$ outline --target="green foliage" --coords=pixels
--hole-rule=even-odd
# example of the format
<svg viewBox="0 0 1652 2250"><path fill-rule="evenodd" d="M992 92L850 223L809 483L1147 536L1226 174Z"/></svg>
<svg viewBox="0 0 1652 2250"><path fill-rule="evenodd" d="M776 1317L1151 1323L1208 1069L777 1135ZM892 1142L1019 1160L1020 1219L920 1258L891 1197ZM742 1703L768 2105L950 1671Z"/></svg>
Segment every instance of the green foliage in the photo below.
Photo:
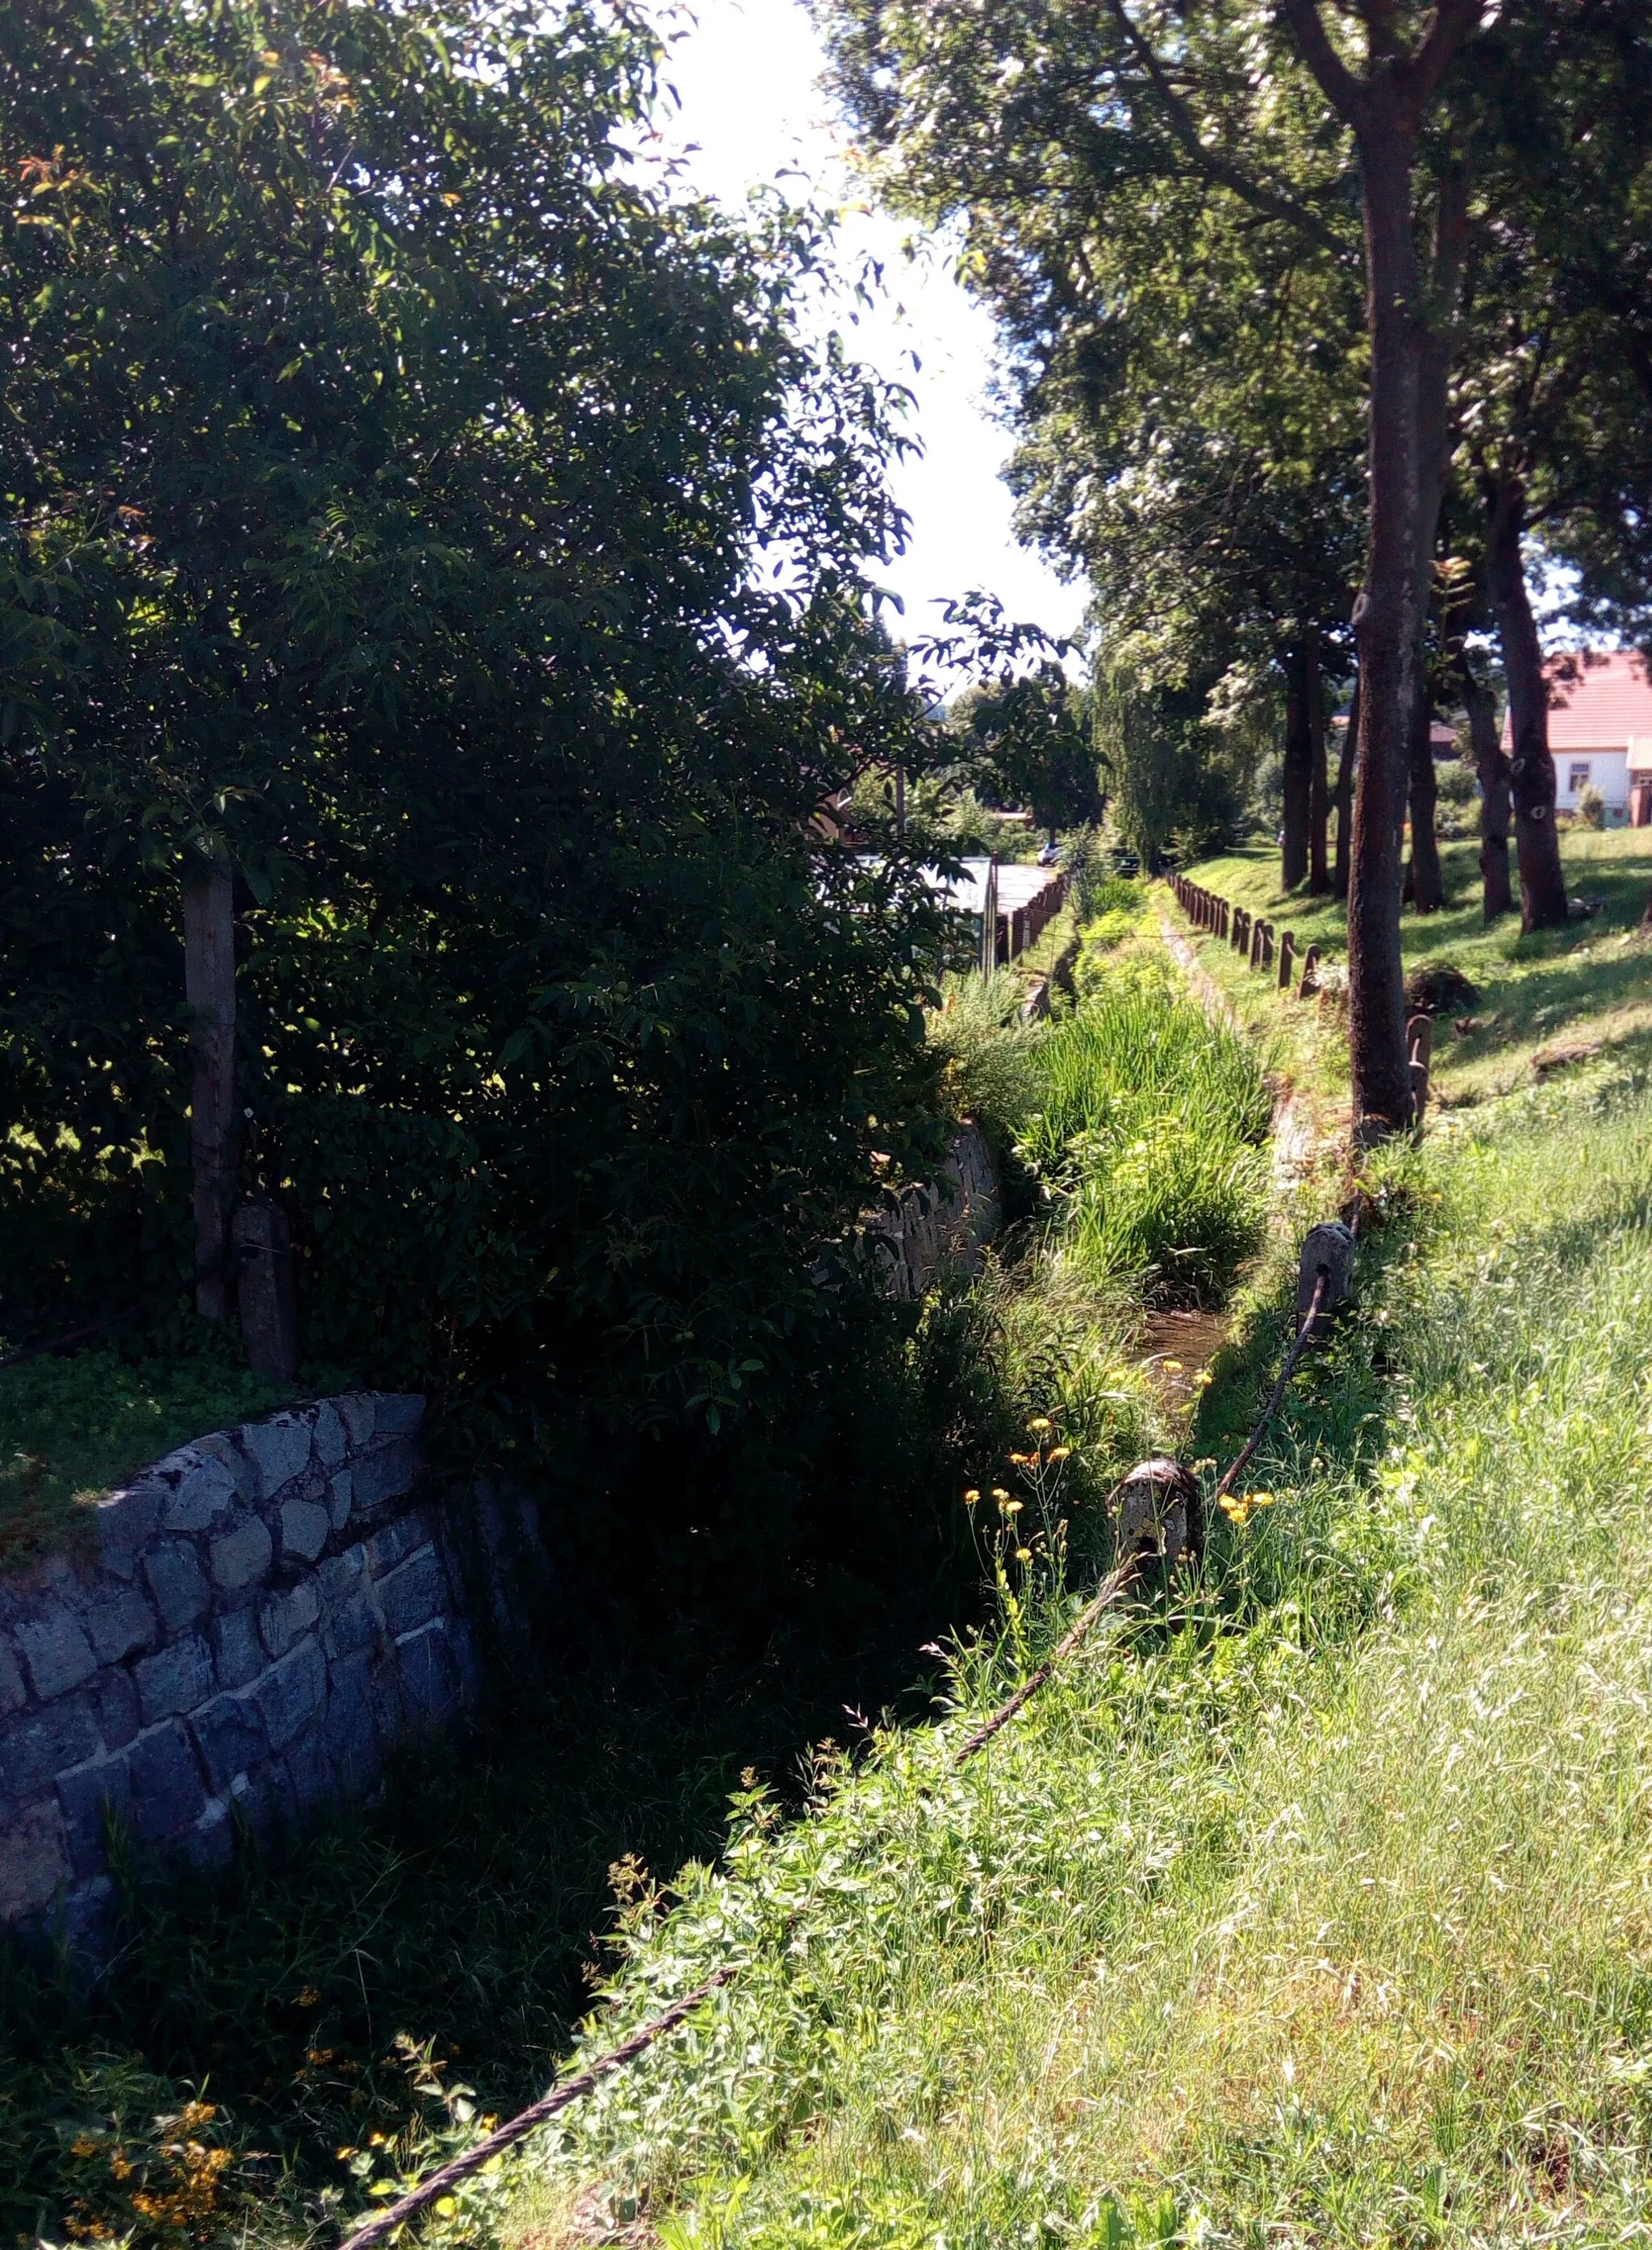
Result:
<svg viewBox="0 0 1652 2250"><path fill-rule="evenodd" d="M228 1350L182 1359L128 1361L109 1349L45 1356L0 1371L0 1568L6 1568L47 1549L75 1544L86 1518L76 1501L95 1498L127 1479L136 1469L193 1437L270 1411L294 1394L250 1374Z"/></svg>
<svg viewBox="0 0 1652 2250"><path fill-rule="evenodd" d="M1606 825L1606 801L1601 791L1590 783L1578 792L1575 805L1575 816L1580 826L1597 831L1603 830Z"/></svg>
<svg viewBox="0 0 1652 2250"><path fill-rule="evenodd" d="M0 839L0 1272L8 1333L32 1336L167 1287L188 1322L187 1084L177 889L188 852L217 838L237 869L241 1183L284 1202L299 1243L306 1348L371 1378L427 1385L480 1436L551 1438L547 1415L636 1430L734 1413L832 1312L810 1275L872 1187L874 1149L921 1172L935 1147L919 1009L939 922L908 852L868 868L813 835L811 812L867 763L924 772L934 734L871 613L860 572L893 537L886 394L829 342L812 356L795 335L792 296L828 254L821 227L791 210L733 223L619 159L653 99L659 47L629 12L239 1L205 12L129 0L46 0L0 26L0 162L17 188L0 213L7 641L21 668L0 737L8 818Z"/></svg>
<svg viewBox="0 0 1652 2250"><path fill-rule="evenodd" d="M1025 1020L1026 987L1013 969L1000 969L987 977L972 971L946 977L939 1004L926 1017L926 1036L931 1048L942 1063L941 1092L953 1115L981 1122L1000 1148L1011 1145L1022 1130L1038 1097L1037 1059L1048 1033L1046 1025Z"/></svg>
<svg viewBox="0 0 1652 2250"><path fill-rule="evenodd" d="M1253 1474L1273 1503L1215 1531L1204 1574L1096 1636L977 1761L955 1772L950 1753L1011 1673L985 1647L960 1653L946 1724L883 1730L860 1761L823 1763L809 1817L786 1826L759 1791L738 1796L726 1864L684 1869L675 1898L639 1901L626 1921L596 2051L717 1963L736 1962L739 1979L692 2028L626 2073L518 2167L517 2215L558 2213L592 2180L708 2239L765 2245L851 2209L898 2233L912 2212L947 2246L1263 2239L1277 2229L1351 2246L1379 2238L1405 2212L1434 2243L1470 2245L1497 2231L1553 2232L1559 2199L1590 2237L1635 2226L1643 2204L1645 1992L1637 1929L1624 1915L1643 1875L1651 1556L1642 1517L1621 1501L1649 1474L1642 1342L1651 1283L1645 1086L1608 1072L1578 1087L1522 1094L1393 1162L1361 1257L1358 1306L1295 1388ZM1200 1436L1218 1451L1247 1423L1289 1322L1285 1290L1269 1290L1249 1347L1222 1367Z"/></svg>
<svg viewBox="0 0 1652 2250"><path fill-rule="evenodd" d="M1073 1016L1054 1027L1038 1052L1037 1110L1022 1132L1018 1152L1057 1200L1057 1232L1063 1250L1099 1282L1130 1280L1160 1301L1213 1302L1258 1240L1266 1207L1270 1102L1253 1052L1237 1032L1206 1016L1156 963L1137 957L1106 973Z"/></svg>

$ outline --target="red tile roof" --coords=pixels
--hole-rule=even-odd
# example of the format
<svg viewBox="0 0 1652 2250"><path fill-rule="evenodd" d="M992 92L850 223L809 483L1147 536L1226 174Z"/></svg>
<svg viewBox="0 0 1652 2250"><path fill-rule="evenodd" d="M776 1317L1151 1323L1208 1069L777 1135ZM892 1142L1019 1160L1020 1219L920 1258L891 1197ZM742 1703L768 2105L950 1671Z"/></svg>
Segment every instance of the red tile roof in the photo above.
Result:
<svg viewBox="0 0 1652 2250"><path fill-rule="evenodd" d="M1585 750L1625 749L1635 738L1644 738L1652 750L1652 683L1645 659L1638 651L1574 652L1552 657L1544 666L1550 686L1549 744L1555 754ZM1512 744L1510 721L1505 714L1502 744L1506 750Z"/></svg>

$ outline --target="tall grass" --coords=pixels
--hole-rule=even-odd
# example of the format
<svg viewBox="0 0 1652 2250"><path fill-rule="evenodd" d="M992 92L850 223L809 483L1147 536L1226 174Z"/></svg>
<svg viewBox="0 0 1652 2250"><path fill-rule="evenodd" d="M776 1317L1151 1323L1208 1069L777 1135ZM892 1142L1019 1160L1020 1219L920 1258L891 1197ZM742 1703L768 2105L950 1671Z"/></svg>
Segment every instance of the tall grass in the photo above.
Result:
<svg viewBox="0 0 1652 2250"><path fill-rule="evenodd" d="M620 2224L645 2205L661 2243L913 2250L1187 2241L1406 2246L1641 2240L1652 2219L1652 1440L1644 1336L1652 1300L1652 1102L1642 1082L1597 1080L1501 1104L1391 1167L1387 1225L1363 1251L1359 1303L1293 1398L1256 1470L1273 1502L1215 1533L1204 1577L1098 1635L979 1761L952 1770L953 1729L886 1733L857 1769L823 1760L812 1817L786 1826L759 1791L739 1795L726 1867L685 1869L676 1896L632 1903L597 2044L722 1961L741 1972L706 2018L609 2085L503 2188L505 2237L554 2242L576 2195ZM964 1661L955 1692L973 1701L996 1683Z"/></svg>
<svg viewBox="0 0 1652 2250"><path fill-rule="evenodd" d="M1270 1101L1254 1050L1226 1024L1208 1019L1154 956L1136 956L1121 962L1072 1016L1053 1028L1036 1053L1036 1105L1021 1131L1020 1153L1052 1193L1066 1252L1098 1279L1138 1278L1147 1294L1180 1301L1208 1301L1219 1295L1259 1239L1266 1212Z"/></svg>

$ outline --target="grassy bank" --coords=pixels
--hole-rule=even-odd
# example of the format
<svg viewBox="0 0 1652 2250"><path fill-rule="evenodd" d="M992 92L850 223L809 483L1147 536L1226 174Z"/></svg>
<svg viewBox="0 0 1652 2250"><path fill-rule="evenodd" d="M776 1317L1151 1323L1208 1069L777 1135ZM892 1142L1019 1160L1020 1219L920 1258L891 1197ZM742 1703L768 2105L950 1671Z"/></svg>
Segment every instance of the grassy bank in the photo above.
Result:
<svg viewBox="0 0 1652 2250"><path fill-rule="evenodd" d="M148 1462L195 1436L271 1411L296 1394L253 1376L231 1360L200 1356L173 1361L127 1360L114 1350L92 1349L65 1356L42 1356L0 1370L0 1571L54 1549L75 1550L90 1535L92 1503Z"/></svg>
<svg viewBox="0 0 1652 2250"><path fill-rule="evenodd" d="M1408 970L1455 966L1470 979L1478 997L1443 1011L1436 1023L1435 1097L1449 1103L1476 1101L1531 1081L1534 1068L1566 1067L1569 1050L1585 1045L1642 1062L1652 1051L1652 947L1635 934L1652 886L1652 831L1593 832L1573 828L1562 839L1562 857L1571 893L1600 908L1598 914L1564 930L1521 936L1516 915L1487 928L1481 916L1477 840L1455 839L1441 845L1448 907L1435 915L1404 914L1403 945ZM1340 904L1280 891L1277 848L1261 840L1187 869L1194 880L1294 932L1300 948L1315 942L1327 959L1346 959L1346 914ZM1269 979L1249 974L1220 942L1200 940L1201 958L1249 1021L1267 1025L1292 1048L1298 1073L1332 1101L1346 1098L1346 1046L1302 1021L1305 1012L1277 1001Z"/></svg>
<svg viewBox="0 0 1652 2250"><path fill-rule="evenodd" d="M122 1864L114 1961L96 1982L13 1948L0 1962L0 2202L10 2230L175 2250L182 2244L301 2237L540 2090L587 2006L608 1955L597 1933L649 1917L656 1870L718 1853L731 1791L752 1807L754 1836L801 1814L843 1763L825 1739L865 1741L862 1707L895 1727L921 1722L946 1667L918 1645L981 1614L980 1581L1002 1584L1027 1648L1050 1626L1050 1579L1069 1549L1081 1576L1109 1553L1104 1496L1123 1467L1167 1436L1167 1402L1130 1354L1151 1273L1091 1253L1080 1225L1105 1190L1113 1229L1185 1251L1216 1216L1223 1272L1254 1238L1255 1197L1235 1213L1167 1197L1143 1169L1112 1163L1162 1116L1208 1113L1215 1138L1254 1158L1267 1107L1255 1058L1188 1003L1141 952L1146 894L1111 899L1093 929L1082 1011L1037 1028L1021 1024L1019 984L965 986L946 1026L955 1093L987 1114L1005 1149L1036 1129L1047 1176L1022 1162L1020 1211L983 1274L865 1330L866 1352L833 1385L863 1398L869 1463L845 1439L796 1465L837 1534L751 1635L740 1581L779 1502L771 1481L729 1494L701 1538L731 1582L719 1604L712 1559L645 1612L609 1583L543 1620L544 1666L502 1686L478 1734L409 1759L379 1803L244 1853L224 1879ZM971 1556L962 1602L941 1607L939 1584L893 1574L867 1494L898 1513L920 1473L940 1535ZM1008 1455L1040 1444L1027 1425L1049 1417L1074 1450L1036 1483ZM984 1642L970 1661L1000 1669L1016 1660ZM797 1401L798 1448L821 1424Z"/></svg>
<svg viewBox="0 0 1652 2250"><path fill-rule="evenodd" d="M597 2045L723 1960L742 1970L705 2022L611 2085L558 2140L443 2222L545 2243L597 2208L666 2245L988 2246L1151 2240L1401 2242L1631 2240L1646 2226L1652 2117L1652 1748L1643 1719L1652 1686L1652 1454L1643 1337L1652 1288L1652 1102L1636 1074L1599 1061L1552 1085L1487 1101L1389 1165L1384 1223L1364 1250L1359 1306L1301 1389L1258 1467L1259 1497L1242 1527L1219 1526L1206 1570L1094 1641L981 1761L950 1770L960 1722L889 1731L857 1766L823 1765L813 1817L782 1825L759 1791L740 1796L726 1866L686 1869L674 1901L645 1897L631 1910ZM1059 1621L1049 1610L1026 1622L1027 1645L961 1652L949 1701L981 1706ZM1256 1340L1210 1394L1207 1435L1257 1395L1269 1306L1263 1284Z"/></svg>

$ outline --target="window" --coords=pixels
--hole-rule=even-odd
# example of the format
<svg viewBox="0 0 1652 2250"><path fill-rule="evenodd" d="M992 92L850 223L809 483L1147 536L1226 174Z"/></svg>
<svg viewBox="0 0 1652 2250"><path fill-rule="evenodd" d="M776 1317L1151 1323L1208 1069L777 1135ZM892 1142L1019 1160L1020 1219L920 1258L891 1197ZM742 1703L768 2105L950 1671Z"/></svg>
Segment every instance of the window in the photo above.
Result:
<svg viewBox="0 0 1652 2250"><path fill-rule="evenodd" d="M1591 767L1589 762L1573 762L1569 767L1568 794L1575 795L1590 783Z"/></svg>

